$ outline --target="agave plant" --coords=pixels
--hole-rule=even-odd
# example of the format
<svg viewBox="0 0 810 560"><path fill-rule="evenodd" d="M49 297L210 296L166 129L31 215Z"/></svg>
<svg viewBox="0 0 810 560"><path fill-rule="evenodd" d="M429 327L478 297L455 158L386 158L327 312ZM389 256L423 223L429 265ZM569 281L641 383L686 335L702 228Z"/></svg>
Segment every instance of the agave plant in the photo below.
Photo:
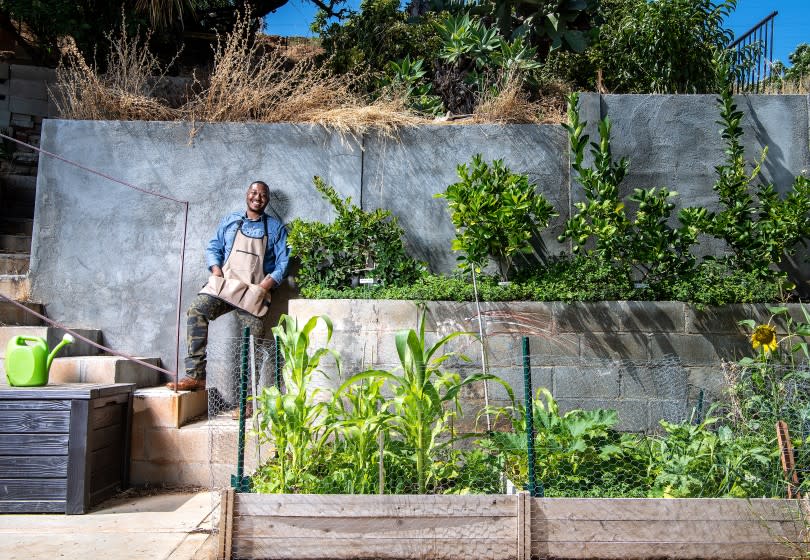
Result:
<svg viewBox="0 0 810 560"><path fill-rule="evenodd" d="M458 397L459 392L463 386L480 381L501 379L488 374L476 374L463 379L456 373L442 370L441 364L456 353L446 353L442 350L449 341L460 336L469 336L464 332L454 332L445 336L429 347L425 339L425 315L423 311L420 318L417 331L413 329L399 331L395 336L395 343L401 366L401 374L382 370L371 370L360 373L348 379L338 391L342 391L350 385L366 379L385 379L394 395L389 404L395 413L391 421L391 429L402 437L407 447L413 450L416 464L418 493L422 494L426 492L430 478L430 463L438 451L451 443L450 425L451 419L461 412Z"/></svg>
<svg viewBox="0 0 810 560"><path fill-rule="evenodd" d="M332 322L327 316L311 317L301 329L296 319L283 314L278 325L272 329L284 359L282 371L285 393L274 387L266 387L256 399L260 422L260 440L273 442L277 451L279 474L278 491L287 492L299 485L302 477L312 462L310 458L320 450L330 432L323 420L326 403L316 398L321 391L316 387L312 387L312 378L316 372L324 374L317 369L323 356L330 354L334 357L339 374L341 361L339 355L331 349L321 348L309 354L310 334L321 320L327 328L326 345L332 337Z"/></svg>

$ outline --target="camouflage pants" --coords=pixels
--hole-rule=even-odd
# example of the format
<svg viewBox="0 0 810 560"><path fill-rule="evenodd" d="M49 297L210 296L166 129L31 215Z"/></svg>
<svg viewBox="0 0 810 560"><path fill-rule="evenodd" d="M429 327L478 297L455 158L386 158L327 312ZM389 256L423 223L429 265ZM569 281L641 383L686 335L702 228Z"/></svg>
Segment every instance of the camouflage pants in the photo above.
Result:
<svg viewBox="0 0 810 560"><path fill-rule="evenodd" d="M187 313L187 356L185 360L186 375L196 379L206 379L206 351L208 339L208 330L209 322L231 311L236 311L237 318L241 328L248 327L253 337L262 337L264 330L264 324L263 319L237 308L222 300L205 294L198 294L189 307Z"/></svg>

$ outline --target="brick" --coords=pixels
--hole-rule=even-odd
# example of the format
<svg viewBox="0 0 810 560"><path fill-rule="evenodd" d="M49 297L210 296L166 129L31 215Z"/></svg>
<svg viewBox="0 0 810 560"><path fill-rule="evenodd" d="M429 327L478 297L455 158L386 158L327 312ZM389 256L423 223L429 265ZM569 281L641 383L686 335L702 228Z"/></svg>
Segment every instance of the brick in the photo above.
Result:
<svg viewBox="0 0 810 560"><path fill-rule="evenodd" d="M33 326L42 324L42 320L27 312L11 302L4 301L0 301L0 324L7 325ZM18 302L23 306L40 314L44 312L42 305L38 303L22 302Z"/></svg>

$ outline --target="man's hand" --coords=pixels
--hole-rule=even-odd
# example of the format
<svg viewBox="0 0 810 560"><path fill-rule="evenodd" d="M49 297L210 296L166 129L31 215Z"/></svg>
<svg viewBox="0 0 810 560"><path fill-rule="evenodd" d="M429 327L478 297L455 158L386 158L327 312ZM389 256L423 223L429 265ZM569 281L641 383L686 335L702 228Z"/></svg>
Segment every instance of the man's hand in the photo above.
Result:
<svg viewBox="0 0 810 560"><path fill-rule="evenodd" d="M276 286L276 281L268 274L259 284L260 287L266 291L268 291Z"/></svg>
<svg viewBox="0 0 810 560"><path fill-rule="evenodd" d="M223 277L223 273L221 267L217 266L218 265L213 265L210 270L211 270L211 274L214 276Z"/></svg>

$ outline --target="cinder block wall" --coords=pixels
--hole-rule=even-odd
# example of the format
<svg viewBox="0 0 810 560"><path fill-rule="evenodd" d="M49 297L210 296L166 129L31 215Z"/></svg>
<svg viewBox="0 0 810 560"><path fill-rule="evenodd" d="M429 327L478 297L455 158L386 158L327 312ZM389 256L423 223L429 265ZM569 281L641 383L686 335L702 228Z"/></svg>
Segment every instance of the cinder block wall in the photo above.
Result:
<svg viewBox="0 0 810 560"><path fill-rule="evenodd" d="M438 272L450 272L456 265L450 246L453 231L444 200L432 198L457 179L455 167L480 152L486 160L501 158L515 171L528 174L561 215L544 236L550 253L565 249L555 240L580 191L571 178L566 132L557 125L433 125L400 131L395 139L372 133L348 138L316 126L288 124L211 123L193 126L189 123L76 121L48 120L43 126L42 148L140 187L190 202L182 300L185 307L206 280L203 251L222 213L243 208L246 186L258 178L271 185L271 210L286 223L295 218L332 220L332 210L312 187L312 175L319 175L364 208L389 208L401 220L411 252ZM183 214L181 204L153 198L48 157L40 159L31 270L32 297L46 304L48 315L80 327L101 328L108 343L122 351L160 356L170 370L175 362L174 330ZM591 94L582 96L583 118L589 121L592 133L600 116L609 115L614 123L614 154L632 160L626 186L666 186L679 192L681 205L707 205L712 196L713 168L723 160L714 96L602 96ZM763 176L783 191L789 188L792 177L809 168L807 96L755 96L737 98L745 114L746 147L752 160L765 144L771 148ZM230 316L214 323L213 338L237 336L237 324ZM274 323L294 291L278 292L268 324ZM792 271L801 282L810 277L799 256Z"/></svg>
<svg viewBox="0 0 810 560"><path fill-rule="evenodd" d="M621 429L635 431L656 429L660 420L681 421L699 404L702 389L704 410L724 389L722 362L754 355L747 332L737 324L742 318L764 323L771 317L765 305L735 305L702 309L678 302L645 302L623 301L584 303L481 303L481 315L489 371L508 382L520 400L524 394L522 338L528 336L531 377L534 391L543 386L551 391L563 412L575 408L597 408L618 409ZM397 370L400 366L394 340L397 330L416 328L421 309L413 302L365 300L291 300L290 313L302 324L314 315L328 315L335 328L329 347L340 353L344 364L340 373L328 357L321 362L327 378L319 378L318 383L333 390L351 375L367 369ZM474 335L455 338L445 349L465 355L469 360L454 358L444 364L464 376L481 372L482 356L475 303L429 302L424 307L429 344L454 331L465 331ZM462 393L463 428L471 428L485 400L481 383L468 385ZM496 383L489 383L489 401L497 406L509 404L505 391ZM312 339L311 351L326 344L326 329L321 324ZM799 321L803 316L799 304L791 304L791 314Z"/></svg>

